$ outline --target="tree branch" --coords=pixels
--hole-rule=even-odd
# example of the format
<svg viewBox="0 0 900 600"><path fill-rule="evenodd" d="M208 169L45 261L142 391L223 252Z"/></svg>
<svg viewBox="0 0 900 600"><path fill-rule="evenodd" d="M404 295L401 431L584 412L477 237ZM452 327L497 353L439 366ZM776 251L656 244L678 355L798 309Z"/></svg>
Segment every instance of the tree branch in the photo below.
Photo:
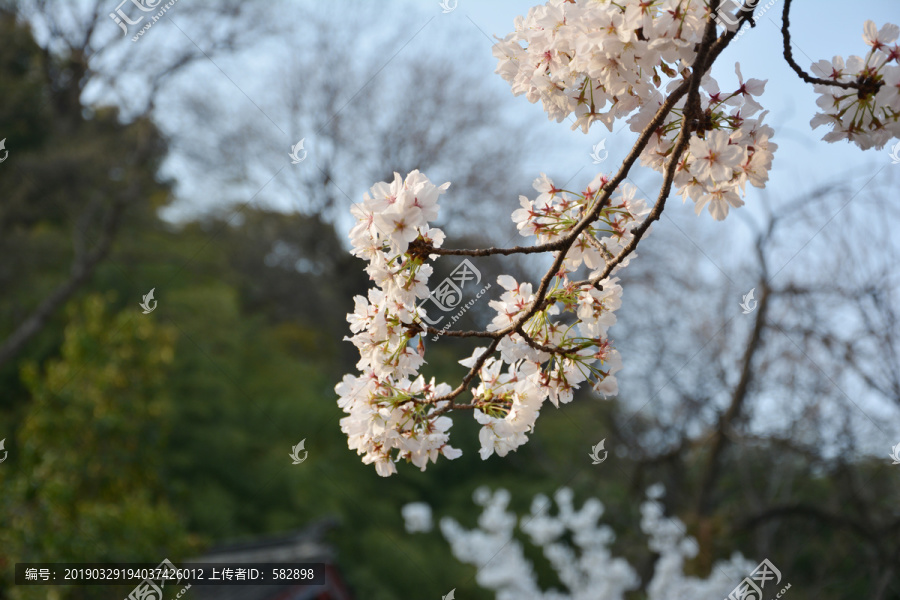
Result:
<svg viewBox="0 0 900 600"><path fill-rule="evenodd" d="M496 255L529 254L560 250L566 238L561 239L543 244L531 246L515 246L511 248L494 248L494 247L475 249L461 249L435 248L429 245L423 245L422 253L427 254L448 255L482 257Z"/></svg>
<svg viewBox="0 0 900 600"><path fill-rule="evenodd" d="M851 530L868 540L874 537L874 533L862 524L848 517L829 513L815 506L798 503L797 504L773 506L753 516L746 518L741 525L741 529L751 529L773 519L799 516L814 519L821 522L828 523L843 528Z"/></svg>
<svg viewBox="0 0 900 600"><path fill-rule="evenodd" d="M786 61L802 80L808 83L822 85L839 87L845 89L854 89L862 91L871 87L876 93L882 84L882 82L874 83L868 86L865 86L859 82L841 82L814 77L806 73L796 62L793 58L789 28L790 27L789 14L792 0L785 0L783 11L783 22L781 31L783 38L783 54Z"/></svg>
<svg viewBox="0 0 900 600"><path fill-rule="evenodd" d="M114 201L104 220L99 241L93 250L81 258L75 257L69 278L61 284L48 296L37 307L0 345L0 366L14 358L35 335L41 330L56 311L69 300L80 287L90 279L99 263L107 257L119 227L126 203L123 196Z"/></svg>
<svg viewBox="0 0 900 600"><path fill-rule="evenodd" d="M711 509L711 495L721 469L720 458L728 442L727 430L742 411L753 376L752 366L754 357L761 345L762 332L765 327L765 321L769 297L769 291L763 281L753 329L741 362L741 372L739 380L732 394L731 402L728 408L719 419L713 438L712 445L699 491L696 509L698 516L702 517L707 515Z"/></svg>

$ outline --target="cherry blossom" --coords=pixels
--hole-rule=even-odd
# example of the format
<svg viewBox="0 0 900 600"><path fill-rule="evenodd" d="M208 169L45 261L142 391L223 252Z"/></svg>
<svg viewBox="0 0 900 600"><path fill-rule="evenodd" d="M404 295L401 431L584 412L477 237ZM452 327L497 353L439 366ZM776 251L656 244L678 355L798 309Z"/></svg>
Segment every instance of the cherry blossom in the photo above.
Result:
<svg viewBox="0 0 900 600"><path fill-rule="evenodd" d="M864 25L863 41L871 48L865 57L851 56L846 59L836 55L831 61L819 60L811 66L812 73L823 79L836 82L858 84L859 89L845 89L841 87L818 84L813 89L819 96L816 103L820 110L809 123L814 129L822 125L830 125L832 129L822 139L829 142L848 140L863 149L884 147L891 139L900 137L900 47L896 44L900 31L898 25L886 24L879 28L869 19Z"/></svg>
<svg viewBox="0 0 900 600"><path fill-rule="evenodd" d="M431 531L432 527L432 511L430 506L423 502L414 502L406 505L401 509L401 513L404 519L405 528L408 533L425 532Z"/></svg>
<svg viewBox="0 0 900 600"><path fill-rule="evenodd" d="M437 198L448 186L436 186L416 170L403 178L396 174L392 183L378 182L352 212L358 223L350 230L354 254L368 261L367 271L376 286L354 300L354 311L347 316L352 336L347 339L359 349L358 375L348 374L336 388L340 408L349 415L340 421L349 445L384 477L395 473L397 460L404 459L423 469L441 455L452 460L462 453L448 444L451 419L443 414L453 406L445 398L452 392L449 384L425 381L418 373L425 361L423 309L415 303L428 297L431 251L441 246L444 235L423 219L438 215ZM592 388L606 397L617 392L615 377L623 362L607 336L621 302L622 289L617 278L604 278L595 285L574 283L568 276L585 265L595 277L607 264L607 258L631 242L634 228L648 212L644 200L635 197L635 187L625 183L610 199L594 224L586 228L555 279L544 306L536 309L533 285L501 274L496 281L504 291L488 304L496 313L486 330L504 335L495 355L482 358L487 349L481 346L459 364L472 369L478 362L477 383L471 390L474 419L482 426L479 435L481 457L504 456L528 441L545 400L556 406L572 401L576 389L590 379ZM534 234L538 239L554 240L579 221L581 214L596 207L607 177L598 174L581 193L561 190L544 174L533 182L539 196L533 201L522 199L523 213L514 213L523 235ZM564 312L576 316L574 327L559 320ZM415 237L400 222L411 224Z"/></svg>
<svg viewBox="0 0 900 600"><path fill-rule="evenodd" d="M526 17L517 18L514 31L494 45L493 54L499 61L496 72L510 84L515 95L524 94L530 102L541 102L549 117L560 122L572 113L577 117L573 129L580 128L586 133L593 122L599 121L612 130L612 122L660 95L663 75L667 78L693 62L709 11L706 3L681 0L666 0L659 2L611 2L551 0L545 4L532 8Z"/></svg>
<svg viewBox="0 0 900 600"><path fill-rule="evenodd" d="M690 141L690 157L689 170L690 174L699 180L708 180L712 183L725 182L732 179L736 167L744 161L744 149L736 145L730 145L728 133L722 131L710 131L705 140L694 136Z"/></svg>
<svg viewBox="0 0 900 600"><path fill-rule="evenodd" d="M457 560L475 566L477 585L494 592L497 600L624 600L628 592L639 588L641 581L636 569L624 558L614 556L610 547L617 537L612 528L599 522L605 511L603 503L594 497L586 500L579 509L575 509L573 492L567 488L557 489L552 499L540 494L533 498L529 513L518 517L507 510L512 496L504 489L494 491L481 487L474 492L475 503L483 508L476 529L468 530L448 516L440 520L440 530ZM706 580L685 574L685 562L697 554L697 542L686 534L684 524L676 518L666 516L661 501L665 489L659 484L647 488L647 498L641 506L640 530L648 537L647 555L655 555L652 576L646 586L647 600L668 600L674 598L724 598L732 591L734 584L754 568L754 564L736 552L728 561L717 561ZM564 589L541 590L533 562L526 557L524 544L515 533L517 526L526 539L538 549L553 569Z"/></svg>
<svg viewBox="0 0 900 600"><path fill-rule="evenodd" d="M597 173L584 189L565 189L543 173L533 181L534 197L520 196L510 218L531 246L480 250L444 249L445 233L431 225L439 218L439 199L451 184L435 185L419 170L374 185L350 211L356 221L349 234L353 255L363 260L372 286L365 296L355 296L348 338L358 351L357 374L349 374L335 387L349 445L383 477L396 473L396 461L405 460L422 469L442 456L452 460L462 453L449 444L450 413L469 409L479 426L480 457L504 456L529 441L546 401L555 407L573 401L577 390L587 386L603 397L615 396L623 360L609 334L622 301L621 270L627 268L672 193L691 200L698 215L705 210L718 221L745 204L748 186L764 188L778 147L760 100L767 82L744 77L739 63L733 64L738 86L724 89L711 74L720 52L736 37L736 26L721 33L707 3L694 0L550 0L515 19L513 31L494 46L498 74L510 84L512 93L542 106L549 118L560 122L568 118L585 133L598 121L612 131L615 122L623 118L639 139L617 173ZM825 141L849 140L861 148L882 147L900 133L900 27L865 22L863 40L870 49L865 57L834 58L812 64L813 78L792 61L788 25L784 25L785 59L819 96L811 126L830 125ZM504 273L496 279L502 291L486 304L493 311L483 329L457 332L433 329L422 301L431 297L429 282L435 261L449 255L476 256L524 253L549 254L553 265L539 280L518 280ZM457 387L423 378L427 333L436 338L457 334L481 342L469 358L458 361L468 372ZM664 183L652 208L626 179L636 162L662 174ZM742 9L752 19L753 7Z"/></svg>

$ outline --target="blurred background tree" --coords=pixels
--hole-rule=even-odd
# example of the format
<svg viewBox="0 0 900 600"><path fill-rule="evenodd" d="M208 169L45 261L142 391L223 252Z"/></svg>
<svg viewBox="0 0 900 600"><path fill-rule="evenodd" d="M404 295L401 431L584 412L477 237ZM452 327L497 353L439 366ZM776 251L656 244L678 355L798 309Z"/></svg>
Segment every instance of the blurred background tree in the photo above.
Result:
<svg viewBox="0 0 900 600"><path fill-rule="evenodd" d="M189 551L192 540L179 514L166 500L164 448L173 409L166 376L174 357L175 333L172 327L158 327L148 321L135 319L131 311L109 314L109 299L93 294L71 306L58 359L49 359L41 369L32 361L22 366L22 380L31 398L15 437L16 470L3 480L5 524L0 540L11 562L94 562L139 561L144 557ZM66 590L70 598L100 598L110 593L83 587ZM25 587L12 592L14 598L46 598L46 590Z"/></svg>

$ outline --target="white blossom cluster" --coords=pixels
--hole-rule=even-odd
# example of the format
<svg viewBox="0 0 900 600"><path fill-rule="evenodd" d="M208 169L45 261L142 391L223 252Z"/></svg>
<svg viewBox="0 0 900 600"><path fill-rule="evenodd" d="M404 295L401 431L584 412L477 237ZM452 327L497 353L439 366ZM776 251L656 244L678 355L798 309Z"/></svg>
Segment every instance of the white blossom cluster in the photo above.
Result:
<svg viewBox="0 0 900 600"><path fill-rule="evenodd" d="M572 113L577 117L573 130L580 126L586 134L594 121L599 121L612 130L613 121L637 111L628 121L633 131L640 132L648 125L663 102L663 94L676 88L695 58L709 12L705 2L683 0L604 2L550 0L547 4L532 8L526 18L517 18L515 31L493 47L499 61L497 72L511 83L514 94L525 94L532 103L540 100L551 118L561 121ZM765 112L753 118L762 108L754 98L764 92L765 82L753 78L744 82L737 64L738 89L730 93L721 92L715 80L707 75L703 81L701 115L692 117L690 146L678 164L674 185L685 199L692 198L698 215L705 206L717 221L726 218L730 207L742 206L747 183L764 188L776 145L768 141L775 131L763 123ZM682 126L687 99L684 95L668 115L641 154L642 164L663 172Z"/></svg>
<svg viewBox="0 0 900 600"><path fill-rule="evenodd" d="M695 212L699 215L705 206L716 220L723 220L727 215L730 207L742 207L747 183L759 188L764 188L777 145L769 141L775 130L762 122L768 111L759 112L763 107L753 98L763 93L766 82L756 79L744 80L738 63L735 68L739 86L736 90L722 93L716 80L708 75L701 80L700 114L693 126L688 149L680 158L673 183L684 200L691 199L695 204ZM686 98L682 98L655 131L641 155L641 163L662 173L674 147L683 122ZM661 105L659 101L647 103L628 121L633 131L643 131Z"/></svg>
<svg viewBox="0 0 900 600"><path fill-rule="evenodd" d="M432 529L432 511L430 506L423 502L415 502L404 505L401 512L404 520L404 525L408 533L427 532Z"/></svg>
<svg viewBox="0 0 900 600"><path fill-rule="evenodd" d="M536 235L540 241L555 241L572 229L587 212L598 209L598 218L581 232L555 275L541 306L535 307L536 298L531 283L518 283L509 274L497 277L504 294L489 303L496 313L487 330L501 336L497 356L487 356L478 372L478 384L471 390L474 416L480 425L481 458L506 454L526 442L545 399L556 405L572 401L574 390L590 378L595 390L607 396L618 391L614 374L622 368L621 358L606 334L622 301L617 278L606 277L594 285L571 281L568 274L586 264L595 279L608 264L607 260L633 240L633 230L649 212L643 200L634 198L635 188L626 184L597 209L606 179L599 174L581 194L558 189L544 174L533 184L539 194L534 201L521 197L522 208L512 215L523 235ZM445 235L427 224L438 215L438 197L449 185L436 186L417 170L404 177L376 184L352 213L358 219L350 234L354 254L368 261L366 270L375 285L366 297L356 296L354 312L347 315L353 336L348 339L360 350L359 375L348 374L336 388L340 407L349 415L340 421L349 445L384 477L396 472L395 462L404 458L423 469L440 455L453 459L462 453L448 444L451 421L441 410L449 406L450 385L427 382L418 372L425 357L421 316L425 311L415 303L429 296L428 279L432 272L426 248L439 248ZM472 369L486 349L482 346L460 364ZM520 321L523 335L510 329ZM574 317L565 322L560 317L567 312Z"/></svg>
<svg viewBox="0 0 900 600"><path fill-rule="evenodd" d="M635 569L624 559L613 556L609 547L615 540L615 533L609 526L597 524L604 511L603 504L596 498L588 499L578 511L573 507L573 491L564 487L553 494L557 507L556 515L550 515L551 501L541 494L533 498L530 513L519 518L507 510L510 494L502 488L493 493L482 487L475 491L474 501L483 508L476 528L468 531L451 518L441 518L440 529L457 560L477 567L476 581L481 587L494 591L498 600L624 600L626 592L639 588L640 580ZM724 598L741 578L755 566L737 553L730 560L717 562L707 579L684 575L684 560L694 557L698 550L696 541L685 534L685 527L679 520L665 516L659 499L663 492L662 485L656 484L647 490L648 499L641 506L641 529L648 537L649 549L659 555L655 563L653 576L646 586L647 600L671 600L677 598ZM516 523L533 546L539 547L566 590L541 590L531 562L525 558L524 545L516 535Z"/></svg>
<svg viewBox="0 0 900 600"><path fill-rule="evenodd" d="M627 184L619 188L599 214L599 218L579 234L552 281L543 306L522 324L522 328L529 340L514 331L503 337L498 347L501 356L487 358L479 373L480 383L472 393L477 403L475 418L483 426L479 435L482 459L496 454L503 456L526 442L544 401L549 399L555 406L570 402L581 383L591 379L594 390L607 397L618 391L615 375L622 367L621 357L606 334L616 319L614 312L621 306L622 289L615 277L602 278L596 286L575 283L567 276L585 264L593 278L600 277L608 260L633 240L633 230L649 212L644 201L634 198L635 187ZM599 174L581 194L558 189L545 174L533 182L538 195L534 201L520 196L521 207L512 214L522 236L536 235L538 243L553 242L569 232L599 201L606 178ZM496 311L487 331L504 331L518 322L534 308L535 294L531 283L519 283L510 275L502 275L497 280L505 292L489 305ZM486 349L478 348L471 357L459 362L471 368ZM574 314L574 322L562 320L565 313ZM627 264L630 255L612 271ZM545 348L557 349L563 352L548 352Z"/></svg>
<svg viewBox="0 0 900 600"><path fill-rule="evenodd" d="M601 190L608 182L606 175L598 174L580 194L556 188L553 183L545 174L533 181L533 187L539 194L533 202L524 196L520 196L520 208L512 212L512 218L522 236L536 236L538 244L555 242L567 235L583 216L595 208L599 199ZM624 183L615 192L597 220L582 232L567 255L563 264L564 270L568 272L575 271L583 263L596 274L606 266L606 258L618 254L632 239L632 231L649 212L644 200L635 198L637 187ZM628 266L627 258L618 267Z"/></svg>
<svg viewBox="0 0 900 600"><path fill-rule="evenodd" d="M614 120L626 116L651 99L659 97L662 84L694 61L709 12L706 2L695 0L665 0L650 2L638 0L611 1L607 0L549 0L546 4L533 7L525 17L516 17L514 31L494 45L493 54L499 61L496 72L509 82L515 95L525 94L531 103L540 101L551 119L561 122L572 113L577 117L572 129L580 127L586 134L593 121L600 121L611 130Z"/></svg>
<svg viewBox="0 0 900 600"><path fill-rule="evenodd" d="M891 138L900 138L900 47L897 43L900 27L889 23L878 29L873 21L867 20L864 25L863 41L871 47L865 57L851 56L845 61L842 56L835 56L831 61L821 60L811 66L811 72L819 78L845 83L858 83L863 89L845 89L835 86L815 85L813 90L820 95L816 103L822 112L817 113L810 122L813 128L823 125L830 125L833 129L822 138L826 141L833 142L845 139L864 149L873 147L881 149Z"/></svg>
<svg viewBox="0 0 900 600"><path fill-rule="evenodd" d="M341 429L348 437L349 447L364 455L363 463L374 464L379 475L387 476L396 472L395 460L406 459L422 469L441 454L452 460L462 454L447 443L451 418L433 414L448 403L433 401L451 391L450 385L426 381L417 371L424 362L423 354L408 344L418 334L411 328L420 318L415 302L429 296L427 281L433 270L424 257L408 252L410 243L417 239L426 240L434 247L439 247L445 237L442 231L428 227L428 222L437 218L439 207L437 199L450 185L436 186L417 170L402 178L397 173L392 183L381 182L373 186L362 202L351 209L358 223L351 231L352 253L368 261L366 271L377 287L368 290L368 298L355 296L355 311L347 316L354 335L348 339L359 349L361 377L347 374L335 388L340 397L338 404L349 416L341 418Z"/></svg>

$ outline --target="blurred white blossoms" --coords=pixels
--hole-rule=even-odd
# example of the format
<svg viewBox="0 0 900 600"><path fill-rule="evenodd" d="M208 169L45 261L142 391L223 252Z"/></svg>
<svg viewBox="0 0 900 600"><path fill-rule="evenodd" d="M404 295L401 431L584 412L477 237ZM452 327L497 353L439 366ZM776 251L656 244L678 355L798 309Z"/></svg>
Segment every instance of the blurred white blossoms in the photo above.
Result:
<svg viewBox="0 0 900 600"><path fill-rule="evenodd" d="M833 86L817 85L813 88L820 96L816 102L822 112L817 113L810 123L813 128L823 125L830 125L833 129L822 138L826 141L832 142L844 139L856 144L863 149L874 147L880 149L891 139L900 137L900 47L897 43L900 27L894 24L887 24L878 29L873 21L867 20L864 26L863 41L871 47L865 58L850 56L846 61L837 55L831 61L821 60L812 65L811 71L817 77L838 82L857 82L863 89L845 89Z"/></svg>
<svg viewBox="0 0 900 600"><path fill-rule="evenodd" d="M400 510L403 517L405 528L408 533L425 532L431 531L432 527L432 511L430 506L423 502L414 502L406 505Z"/></svg>
<svg viewBox="0 0 900 600"><path fill-rule="evenodd" d="M498 600L624 600L626 592L639 588L640 580L635 569L623 558L613 557L609 547L615 540L615 533L609 526L597 524L604 511L603 503L594 498L588 499L578 511L573 507L573 491L563 487L555 493L556 515L551 515L552 501L540 494L533 499L530 514L519 518L506 510L511 496L503 488L492 493L486 488L479 488L474 495L475 503L483 507L476 529L467 530L451 518L440 520L440 529L458 560L477 567L476 581L481 587L494 591ZM678 598L724 598L733 588L734 584L755 566L737 553L729 560L714 565L708 580L684 575L684 561L697 555L697 545L694 539L686 536L684 525L677 519L665 517L663 507L658 500L662 495L662 486L656 485L648 489L648 498L641 507L641 530L648 535L649 550L659 555L655 562L653 576L646 586L648 600L670 600ZM541 590L531 562L525 558L523 543L514 534L518 520L520 530L534 546L540 548L566 590Z"/></svg>

